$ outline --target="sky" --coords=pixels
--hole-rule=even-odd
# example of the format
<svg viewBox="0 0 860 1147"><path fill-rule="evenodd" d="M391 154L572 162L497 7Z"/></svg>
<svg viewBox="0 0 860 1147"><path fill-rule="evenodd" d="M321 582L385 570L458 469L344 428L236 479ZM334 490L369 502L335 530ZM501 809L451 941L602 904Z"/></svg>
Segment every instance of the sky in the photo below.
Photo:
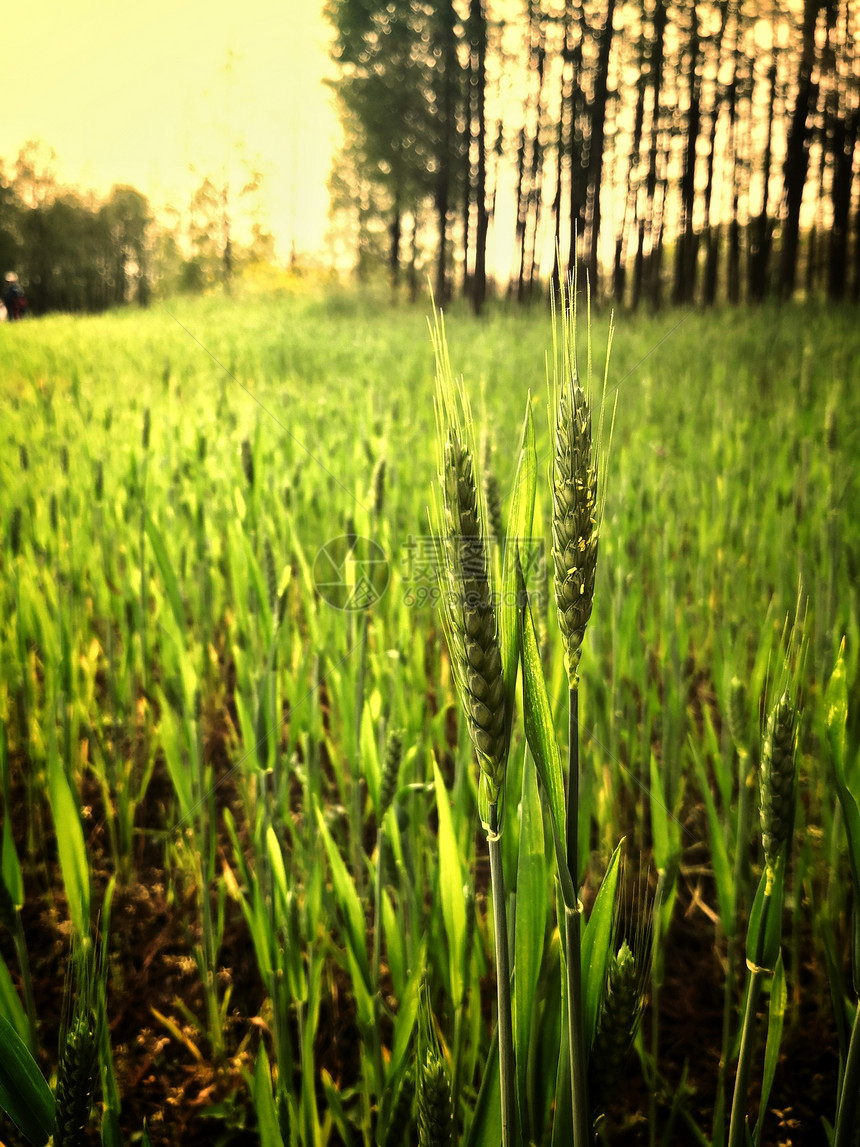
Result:
<svg viewBox="0 0 860 1147"><path fill-rule="evenodd" d="M2 17L3 107L0 117L0 154L8 174L22 145L37 138L56 152L56 174L62 183L104 194L116 183L134 185L159 209L170 203L185 209L193 188L206 176L226 172L231 188L242 188L250 170L261 170L260 219L276 236L279 254L286 258L293 243L300 254L323 249L328 209L326 183L337 138L337 121L323 77L334 73L328 58L329 27L322 17L322 0L151 0L144 6L127 6L114 0L40 0L39 5L7 4Z"/></svg>

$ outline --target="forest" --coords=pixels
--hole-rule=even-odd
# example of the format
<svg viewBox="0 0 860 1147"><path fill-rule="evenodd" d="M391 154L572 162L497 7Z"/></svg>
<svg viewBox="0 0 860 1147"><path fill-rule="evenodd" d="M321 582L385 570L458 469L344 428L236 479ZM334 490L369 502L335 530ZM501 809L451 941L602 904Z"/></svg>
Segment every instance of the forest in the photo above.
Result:
<svg viewBox="0 0 860 1147"><path fill-rule="evenodd" d="M344 133L329 182L331 229L324 261L364 283L374 278L415 299L430 277L437 300L466 296L476 312L494 295L527 302L576 264L587 273L593 296L624 307L752 302L823 296L831 300L860 299L860 203L858 9L854 0L792 0L789 4L711 0L327 0L335 75L329 80ZM229 287L247 265L276 262L274 240L254 213L261 175L254 171L238 196L215 173L203 174L188 204L160 218L141 191L118 185L104 198L61 185L44 146L32 143L0 167L0 263L21 273L34 310L96 310L180 291ZM251 240L237 243L238 223Z"/></svg>
<svg viewBox="0 0 860 1147"><path fill-rule="evenodd" d="M835 299L860 296L860 206L857 151L858 109L857 5L848 0L795 0L787 4L717 0L610 0L499 2L330 0L328 11L337 33L334 51L339 70L334 85L345 129L345 147L331 182L334 208L346 218L360 274L384 262L394 283L405 278L413 292L430 262L437 299L463 292L479 310L488 292L488 238L507 225L512 294L524 300L571 255L587 270L592 289L622 305L736 302L819 294ZM498 217L505 191L514 203L507 220Z"/></svg>
<svg viewBox="0 0 860 1147"><path fill-rule="evenodd" d="M24 284L31 314L54 311L95 312L129 304L146 306L152 298L179 293L199 293L215 287L226 291L248 266L274 260L274 239L257 219L255 197L260 181L259 172L245 171L242 190L232 193L223 174L202 175L187 204L157 213L143 193L129 185L114 185L106 196L64 185L57 173L57 155L41 141L28 141L11 164L0 159L0 274L13 269ZM233 224L242 217L243 239L237 242Z"/></svg>

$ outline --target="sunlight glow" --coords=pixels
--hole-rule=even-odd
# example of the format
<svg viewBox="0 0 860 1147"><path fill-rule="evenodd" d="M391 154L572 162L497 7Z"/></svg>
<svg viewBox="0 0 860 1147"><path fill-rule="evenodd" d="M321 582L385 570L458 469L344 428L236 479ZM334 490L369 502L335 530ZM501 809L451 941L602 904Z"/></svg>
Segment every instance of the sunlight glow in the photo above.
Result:
<svg viewBox="0 0 860 1147"><path fill-rule="evenodd" d="M280 256L287 256L293 243L299 252L310 253L321 249L327 225L326 183L338 127L322 77L331 72L327 45L330 33L322 15L322 0L249 0L239 5L221 0L152 1L129 9L108 0L43 0L37 10L14 4L4 14L4 108L0 123L0 157L9 176L20 148L30 139L39 139L56 152L59 182L103 194L115 183L130 183L149 196L157 210L170 205L184 211L193 188L207 175L227 173L236 189L246 170L262 171L261 222L275 233Z"/></svg>

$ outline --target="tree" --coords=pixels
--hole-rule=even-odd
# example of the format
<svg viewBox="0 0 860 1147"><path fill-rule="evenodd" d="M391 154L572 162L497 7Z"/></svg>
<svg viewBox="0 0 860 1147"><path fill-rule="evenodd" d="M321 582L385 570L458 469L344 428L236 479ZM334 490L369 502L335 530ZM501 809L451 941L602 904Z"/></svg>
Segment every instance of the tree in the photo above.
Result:
<svg viewBox="0 0 860 1147"><path fill-rule="evenodd" d="M470 177L466 184L469 189L464 230L468 235L468 220L471 208L471 198L475 201L476 220L474 276L472 286L472 302L475 313L480 313L486 297L486 249L489 220L487 204L486 127L486 81L487 25L484 0L470 0L469 27L469 145L474 144L476 155L473 180L470 164ZM464 266L468 266L468 242L464 240Z"/></svg>
<svg viewBox="0 0 860 1147"><path fill-rule="evenodd" d="M815 32L822 0L804 0L801 49L798 64L794 105L789 125L783 173L782 241L780 275L782 297L788 298L794 293L797 273L801 205L806 184L809 161L810 115L817 101L818 90L814 77L816 58Z"/></svg>
<svg viewBox="0 0 860 1147"><path fill-rule="evenodd" d="M332 83L339 104L345 144L332 176L333 210L354 214L357 244L356 264L362 274L368 274L372 262L386 262L393 286L399 283L404 223L411 216L413 234L427 202L439 189L439 113L434 107L439 96L433 48L435 30L430 6L398 0L383 4L367 0L332 0L325 9L336 31L333 54L341 73ZM370 238L378 229L378 220L387 234L387 256L381 255Z"/></svg>
<svg viewBox="0 0 860 1147"><path fill-rule="evenodd" d="M149 251L149 230L153 221L147 199L133 187L115 184L108 200L100 209L100 215L109 244L109 255L106 268L107 287L112 305L134 301L145 306L149 299L148 265Z"/></svg>

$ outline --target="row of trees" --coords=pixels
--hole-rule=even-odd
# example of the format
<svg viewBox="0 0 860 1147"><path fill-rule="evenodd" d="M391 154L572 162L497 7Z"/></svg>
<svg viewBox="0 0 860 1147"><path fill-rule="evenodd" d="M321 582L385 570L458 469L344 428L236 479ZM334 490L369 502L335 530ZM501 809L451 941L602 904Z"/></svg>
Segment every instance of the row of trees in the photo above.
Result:
<svg viewBox="0 0 860 1147"><path fill-rule="evenodd" d="M135 300L145 304L149 290L149 230L152 222L146 198L131 187L116 186L104 201L60 187L41 149L30 144L21 151L9 177L0 164L0 269L17 271L25 287L30 308L36 312L54 309L71 310L97 310Z"/></svg>
<svg viewBox="0 0 860 1147"><path fill-rule="evenodd" d="M332 179L332 206L353 246L360 274L385 264L393 281L417 282L432 264L436 295L443 299L462 289L479 310L486 296L488 248L509 253L512 292L526 299L540 280L576 258L588 271L593 287L625 304L783 298L802 291L860 298L860 190L858 144L860 105L859 20L855 0L496 0L327 0L345 142Z"/></svg>
<svg viewBox="0 0 860 1147"><path fill-rule="evenodd" d="M235 241L235 220L241 200L256 193L260 178L252 174L235 196L223 179L203 177L184 212L174 209L157 221L146 197L131 186L115 186L104 199L63 186L56 177L53 154L37 142L26 145L8 170L0 160L0 275L14 269L24 285L31 311L41 313L52 310L95 311L130 303L146 305L154 292L200 291L219 283L229 289L233 276L249 263L274 260L274 240L257 221L244 242Z"/></svg>

